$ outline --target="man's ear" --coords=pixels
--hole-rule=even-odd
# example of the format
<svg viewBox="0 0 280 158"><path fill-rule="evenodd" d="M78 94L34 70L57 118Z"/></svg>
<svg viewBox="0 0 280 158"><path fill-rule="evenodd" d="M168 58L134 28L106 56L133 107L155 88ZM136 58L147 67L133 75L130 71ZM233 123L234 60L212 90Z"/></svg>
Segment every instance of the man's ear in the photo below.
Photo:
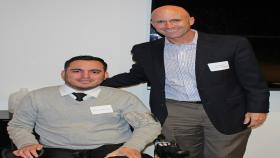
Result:
<svg viewBox="0 0 280 158"><path fill-rule="evenodd" d="M195 22L195 18L194 17L190 17L190 25L192 26Z"/></svg>
<svg viewBox="0 0 280 158"><path fill-rule="evenodd" d="M109 78L109 73L107 72L105 72L104 80L108 78Z"/></svg>
<svg viewBox="0 0 280 158"><path fill-rule="evenodd" d="M156 30L152 21L152 19L150 23L150 24L154 30Z"/></svg>
<svg viewBox="0 0 280 158"><path fill-rule="evenodd" d="M65 82L65 71L64 69L61 73L61 77Z"/></svg>

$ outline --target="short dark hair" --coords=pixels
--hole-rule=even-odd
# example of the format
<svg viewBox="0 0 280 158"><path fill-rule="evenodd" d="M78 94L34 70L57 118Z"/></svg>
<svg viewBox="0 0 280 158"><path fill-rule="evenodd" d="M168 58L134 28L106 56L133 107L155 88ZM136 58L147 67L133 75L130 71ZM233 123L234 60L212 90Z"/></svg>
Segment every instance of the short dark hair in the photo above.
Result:
<svg viewBox="0 0 280 158"><path fill-rule="evenodd" d="M107 71L107 63L101 58L88 55L79 55L81 56L76 56L71 58L65 62L64 66L64 70L66 70L70 65L73 61L82 60L89 60L98 61L103 64L104 70L105 71Z"/></svg>

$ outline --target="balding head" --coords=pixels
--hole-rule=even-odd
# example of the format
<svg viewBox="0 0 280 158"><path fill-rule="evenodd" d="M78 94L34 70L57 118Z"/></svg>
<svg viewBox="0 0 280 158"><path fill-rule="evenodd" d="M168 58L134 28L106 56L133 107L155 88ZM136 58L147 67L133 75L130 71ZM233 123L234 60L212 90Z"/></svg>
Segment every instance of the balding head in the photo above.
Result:
<svg viewBox="0 0 280 158"><path fill-rule="evenodd" d="M190 16L190 15L184 8L177 6L167 5L155 9L152 13L152 17L151 22L153 26L157 31L158 32L163 35L172 43L179 43L177 44L187 43L191 42L194 36L194 31L191 30L191 27L194 23L194 18Z"/></svg>
<svg viewBox="0 0 280 158"><path fill-rule="evenodd" d="M187 18L191 16L190 15L184 8L177 6L169 5L167 5L159 7L154 10L153 9L152 16L151 15L153 21L153 17L160 15L167 14L175 13L176 14L181 15Z"/></svg>

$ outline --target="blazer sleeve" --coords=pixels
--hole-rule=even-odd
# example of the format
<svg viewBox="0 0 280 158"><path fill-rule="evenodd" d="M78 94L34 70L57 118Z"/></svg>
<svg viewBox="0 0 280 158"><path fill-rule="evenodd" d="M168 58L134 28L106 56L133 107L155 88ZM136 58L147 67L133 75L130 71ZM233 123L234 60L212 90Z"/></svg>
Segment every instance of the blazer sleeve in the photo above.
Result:
<svg viewBox="0 0 280 158"><path fill-rule="evenodd" d="M147 78L144 71L143 67L137 62L137 54L133 53L135 52L135 45L132 49L131 54L132 52L132 58L134 62L134 63L130 69L129 72L119 74L109 78L105 80L102 84L102 86L106 86L118 88L121 87L126 87L136 85L141 83L145 83L147 82Z"/></svg>
<svg viewBox="0 0 280 158"><path fill-rule="evenodd" d="M246 38L241 38L241 39L238 43L236 50L236 53L234 58L235 62L235 70L239 81L246 93L247 109L248 112L254 112L267 113L269 110L269 90L267 84L263 78L259 69L258 63L250 43L249 42Z"/></svg>

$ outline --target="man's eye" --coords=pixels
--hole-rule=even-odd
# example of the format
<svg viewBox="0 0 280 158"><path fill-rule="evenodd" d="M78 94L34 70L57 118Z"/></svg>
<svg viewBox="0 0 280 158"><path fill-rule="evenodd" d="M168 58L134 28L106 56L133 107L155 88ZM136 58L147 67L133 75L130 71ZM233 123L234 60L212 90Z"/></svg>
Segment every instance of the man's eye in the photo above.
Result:
<svg viewBox="0 0 280 158"><path fill-rule="evenodd" d="M170 21L170 22L174 23L182 21L179 19L174 19Z"/></svg>
<svg viewBox="0 0 280 158"><path fill-rule="evenodd" d="M73 73L77 73L81 71L79 70L72 70Z"/></svg>
<svg viewBox="0 0 280 158"><path fill-rule="evenodd" d="M166 22L161 20L156 22L159 24L164 24Z"/></svg>
<svg viewBox="0 0 280 158"><path fill-rule="evenodd" d="M101 72L99 71L95 71L97 70L93 71L90 71L94 74L99 74Z"/></svg>

